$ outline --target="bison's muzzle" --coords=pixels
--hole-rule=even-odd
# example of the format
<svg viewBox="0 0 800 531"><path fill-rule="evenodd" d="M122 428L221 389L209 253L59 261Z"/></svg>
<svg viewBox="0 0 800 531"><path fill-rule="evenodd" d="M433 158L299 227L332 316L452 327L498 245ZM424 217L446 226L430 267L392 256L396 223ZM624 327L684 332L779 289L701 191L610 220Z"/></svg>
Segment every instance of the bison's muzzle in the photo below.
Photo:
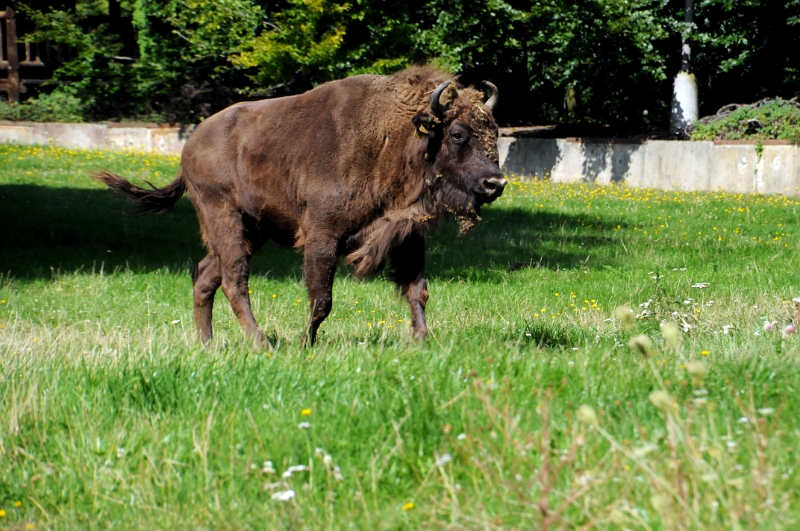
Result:
<svg viewBox="0 0 800 531"><path fill-rule="evenodd" d="M480 188L476 192L482 204L490 203L501 196L508 181L501 175L497 175L488 178L480 179Z"/></svg>

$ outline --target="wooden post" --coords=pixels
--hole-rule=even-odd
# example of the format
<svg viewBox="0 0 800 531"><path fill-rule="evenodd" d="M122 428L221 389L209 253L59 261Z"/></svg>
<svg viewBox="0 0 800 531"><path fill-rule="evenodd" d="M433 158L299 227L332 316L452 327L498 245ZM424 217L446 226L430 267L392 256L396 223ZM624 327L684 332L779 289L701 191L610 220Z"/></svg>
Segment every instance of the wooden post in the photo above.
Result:
<svg viewBox="0 0 800 531"><path fill-rule="evenodd" d="M18 103L20 93L19 64L16 34L16 27L13 8L7 7L5 11L8 72L8 80L7 84L8 100L11 103Z"/></svg>

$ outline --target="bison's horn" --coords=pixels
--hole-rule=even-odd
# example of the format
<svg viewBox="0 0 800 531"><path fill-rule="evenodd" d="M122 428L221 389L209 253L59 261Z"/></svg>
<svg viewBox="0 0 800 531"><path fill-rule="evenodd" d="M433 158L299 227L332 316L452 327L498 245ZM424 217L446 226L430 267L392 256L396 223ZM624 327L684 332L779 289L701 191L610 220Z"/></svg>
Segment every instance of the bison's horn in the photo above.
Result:
<svg viewBox="0 0 800 531"><path fill-rule="evenodd" d="M492 83L488 81L484 81L482 82L492 90L492 94L485 104L485 107L491 112L498 102L499 96L499 92L496 86Z"/></svg>
<svg viewBox="0 0 800 531"><path fill-rule="evenodd" d="M435 116L442 118L444 114L448 109L448 107L440 103L439 99L441 94L448 86L452 82L448 80L440 84L434 91L431 96L430 102L430 106Z"/></svg>

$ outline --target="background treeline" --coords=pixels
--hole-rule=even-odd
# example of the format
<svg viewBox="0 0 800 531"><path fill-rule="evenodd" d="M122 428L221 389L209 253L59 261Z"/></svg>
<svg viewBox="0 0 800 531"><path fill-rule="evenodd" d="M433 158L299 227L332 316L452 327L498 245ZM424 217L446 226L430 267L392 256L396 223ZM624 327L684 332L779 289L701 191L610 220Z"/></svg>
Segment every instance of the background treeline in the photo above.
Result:
<svg viewBox="0 0 800 531"><path fill-rule="evenodd" d="M679 68L684 0L434 0L408 3L395 0L31 0L16 5L27 41L45 43L53 83L39 86L38 107L85 120L126 119L195 122L236 101L300 93L328 80L361 73L389 73L413 63L433 61L461 75L466 84L492 79L502 90L502 102L496 113L502 124L566 122L607 123L635 127L666 124L673 77ZM724 104L777 96L789 99L800 94L800 0L702 0L695 3L695 22L692 29L693 66L700 88L701 114L710 114Z"/></svg>

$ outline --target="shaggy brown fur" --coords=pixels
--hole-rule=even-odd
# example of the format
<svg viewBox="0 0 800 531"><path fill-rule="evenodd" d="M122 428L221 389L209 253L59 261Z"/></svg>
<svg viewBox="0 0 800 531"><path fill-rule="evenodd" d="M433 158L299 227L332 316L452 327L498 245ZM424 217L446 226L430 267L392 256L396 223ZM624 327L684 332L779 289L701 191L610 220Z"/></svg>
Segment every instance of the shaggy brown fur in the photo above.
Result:
<svg viewBox="0 0 800 531"><path fill-rule="evenodd" d="M204 341L212 337L212 307L215 290L222 288L247 335L264 338L251 312L248 290L249 259L268 239L303 249L305 257L305 278L312 308L307 337L313 343L318 327L332 307L332 282L338 255L346 254L358 277L378 272L389 259L393 265L395 281L411 305L414 335L423 338L427 333L424 309L428 296L424 272L424 239L427 230L447 212L457 216L466 231L479 219L480 206L499 197L505 184L497 163L497 127L478 90L456 86L455 78L429 67L414 67L390 76L361 75L325 84L302 95L234 105L202 122L184 146L179 175L174 182L161 189L142 189L107 171L93 177L137 200L144 211L157 212L171 207L186 189L197 211L208 256L197 265L194 274L195 323ZM444 81L452 82L437 100L445 107L434 114L430 106L431 92Z"/></svg>

